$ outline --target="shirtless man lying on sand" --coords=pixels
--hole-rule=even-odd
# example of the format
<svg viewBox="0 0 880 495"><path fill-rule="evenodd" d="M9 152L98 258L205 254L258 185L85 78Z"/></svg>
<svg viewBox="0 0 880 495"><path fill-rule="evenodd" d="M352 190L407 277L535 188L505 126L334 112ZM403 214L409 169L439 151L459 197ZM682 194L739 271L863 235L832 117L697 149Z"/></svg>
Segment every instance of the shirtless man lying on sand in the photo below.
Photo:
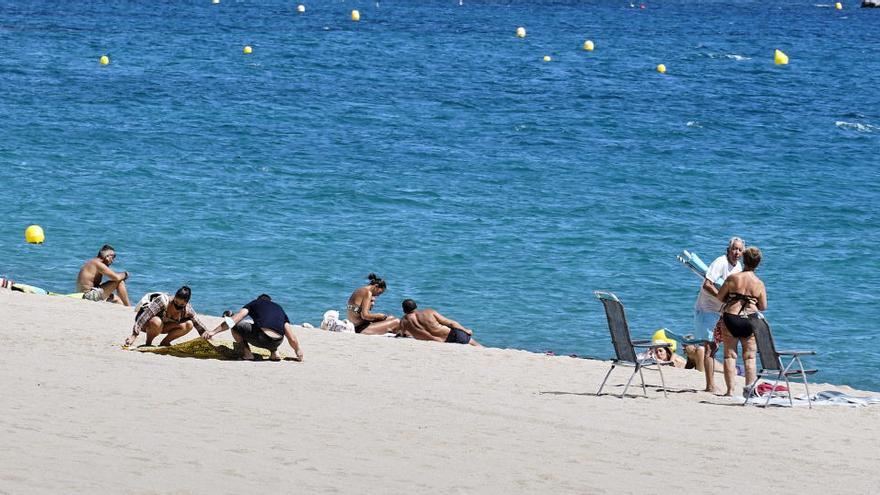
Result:
<svg viewBox="0 0 880 495"><path fill-rule="evenodd" d="M84 294L83 299L94 301L106 301L131 306L124 281L130 276L128 272L118 273L108 268L116 259L116 253L113 247L109 245L104 245L95 258L87 260L81 268L78 275L76 285L76 291ZM103 276L107 277L108 281L102 283Z"/></svg>
<svg viewBox="0 0 880 495"><path fill-rule="evenodd" d="M417 303L411 299L407 299L402 302L404 315L401 321L401 332L418 340L438 341L465 344L469 344L473 346L482 347L477 341L472 338L472 331L464 327L460 323L445 317L434 309L417 310Z"/></svg>

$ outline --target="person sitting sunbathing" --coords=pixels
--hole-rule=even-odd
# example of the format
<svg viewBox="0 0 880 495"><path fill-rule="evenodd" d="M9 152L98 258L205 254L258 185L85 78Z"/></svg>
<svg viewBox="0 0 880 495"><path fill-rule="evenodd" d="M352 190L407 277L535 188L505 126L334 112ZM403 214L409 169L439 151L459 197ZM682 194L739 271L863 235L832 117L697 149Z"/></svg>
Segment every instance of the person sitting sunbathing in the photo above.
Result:
<svg viewBox="0 0 880 495"><path fill-rule="evenodd" d="M355 290L350 297L347 304L347 317L355 325L355 332L371 335L379 335L391 332L397 332L400 322L395 316L378 313L370 313L375 302L375 298L384 293L387 287L386 281L371 272L368 276L369 283Z"/></svg>
<svg viewBox="0 0 880 495"><path fill-rule="evenodd" d="M271 301L271 297L266 294L262 294L254 300L248 303L232 317L232 334L238 348L242 349L242 358L246 360L253 360L254 356L248 344L270 350L270 360L280 361L276 351L286 337L289 344L296 354L295 361L303 361L303 354L286 313L280 305ZM216 334L229 329L228 323L224 322L213 330L206 332L201 336L209 341ZM249 316L253 319L253 323L243 322L245 316Z"/></svg>
<svg viewBox="0 0 880 495"><path fill-rule="evenodd" d="M437 311L433 309L417 310L417 303L411 299L407 299L402 302L404 315L401 321L401 332L418 340L439 341L452 343L467 344L478 347L483 347L476 340L472 338L473 332L454 320L445 317Z"/></svg>
<svg viewBox="0 0 880 495"><path fill-rule="evenodd" d="M126 346L131 346L141 332L146 331L146 345L151 345L154 338L160 334L166 334L159 346L169 346L173 340L185 335L194 328L200 335L206 332L207 328L198 317L189 302L191 297L191 289L187 286L182 286L175 294L173 299L167 294L159 293L138 311L132 333L125 341Z"/></svg>
<svg viewBox="0 0 880 495"><path fill-rule="evenodd" d="M113 247L109 245L103 245L96 256L86 261L81 268L78 274L76 284L76 292L83 292L83 299L94 301L104 301L122 304L130 306L125 282L129 277L127 270L119 274L108 267L115 261L116 253ZM109 279L102 283L104 275Z"/></svg>

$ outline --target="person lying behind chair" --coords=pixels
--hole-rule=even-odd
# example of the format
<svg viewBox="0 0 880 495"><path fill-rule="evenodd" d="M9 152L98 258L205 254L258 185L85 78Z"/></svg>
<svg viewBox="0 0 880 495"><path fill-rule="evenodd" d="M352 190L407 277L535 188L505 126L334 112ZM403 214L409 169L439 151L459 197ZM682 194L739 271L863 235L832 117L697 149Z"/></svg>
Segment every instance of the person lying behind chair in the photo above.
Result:
<svg viewBox="0 0 880 495"><path fill-rule="evenodd" d="M673 367L680 368L685 368L687 364L687 360L675 353L668 347L659 347L661 348L650 349L643 353L638 353L637 358L641 359L645 359L650 357L654 358L657 362L666 363L671 363ZM665 342L661 340L654 340L653 344L661 344Z"/></svg>
<svg viewBox="0 0 880 495"><path fill-rule="evenodd" d="M187 286L183 286L177 290L172 300L168 294L160 293L153 298L149 303L141 308L135 318L135 323L131 334L125 341L126 346L131 346L141 332L146 332L146 345L151 345L154 338L161 334L166 334L159 346L169 346L173 340L185 335L194 328L201 335L208 330L198 317L189 302L191 297L191 289Z"/></svg>
<svg viewBox="0 0 880 495"><path fill-rule="evenodd" d="M281 306L271 300L270 295L262 294L254 300L248 303L232 317L232 326L231 331L237 347L241 347L243 359L253 361L254 357L249 345L270 350L270 360L276 361L280 360L276 351L286 337L289 344L296 354L296 361L303 361L303 353L290 323L287 315ZM229 329L226 323L222 323L218 327L203 334L203 338L209 340L216 334ZM249 316L253 319L253 323L243 322L245 316Z"/></svg>
<svg viewBox="0 0 880 495"><path fill-rule="evenodd" d="M404 315L401 321L401 332L418 340L437 341L464 344L469 344L473 346L482 347L476 340L472 338L473 332L454 320L445 317L434 309L417 310L417 303L411 299L407 299L402 302Z"/></svg>

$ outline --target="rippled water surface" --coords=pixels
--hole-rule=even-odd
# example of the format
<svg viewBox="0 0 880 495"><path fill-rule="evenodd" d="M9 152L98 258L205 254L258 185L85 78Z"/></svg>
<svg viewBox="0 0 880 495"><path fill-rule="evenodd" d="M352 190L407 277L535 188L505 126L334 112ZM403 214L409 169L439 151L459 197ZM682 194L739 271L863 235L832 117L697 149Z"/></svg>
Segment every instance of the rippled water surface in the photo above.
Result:
<svg viewBox="0 0 880 495"><path fill-rule="evenodd" d="M880 53L875 40L880 13L847 3L843 12L815 2L663 1L632 9L628 1L383 1L313 1L301 16L289 1L94 2L0 0L0 232L0 273L50 290L71 291L78 265L106 242L117 246L119 268L132 271L131 292L193 286L195 308L210 313L243 303L259 292L273 293L297 321L319 322L325 309L342 309L348 294L373 270L388 279L391 289L377 301L379 310L399 313L399 301L409 296L470 326L487 345L605 357L612 352L601 306L590 294L595 289L613 290L622 298L635 334L644 338L661 325L687 333L699 280L673 259L685 247L708 259L723 253L728 236L737 235L762 248L766 258L759 271L769 290L768 318L782 347L817 348L818 379L880 391L874 317L877 310L880 166ZM47 244L26 246L21 233L30 222L44 226ZM776 47L791 56L788 67L772 64ZM348 20L353 7L362 12L359 24ZM580 49L586 38L595 41L595 52ZM525 40L514 37L517 25L529 31ZM669 68L664 76L653 69L660 62Z"/></svg>

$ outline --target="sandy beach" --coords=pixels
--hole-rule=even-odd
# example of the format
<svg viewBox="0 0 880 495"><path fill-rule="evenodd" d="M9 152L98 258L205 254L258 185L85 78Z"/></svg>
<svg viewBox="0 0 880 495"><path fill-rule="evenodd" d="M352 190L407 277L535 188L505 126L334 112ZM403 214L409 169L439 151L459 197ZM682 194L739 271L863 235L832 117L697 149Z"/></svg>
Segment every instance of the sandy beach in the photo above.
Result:
<svg viewBox="0 0 880 495"><path fill-rule="evenodd" d="M729 492L733 490L771 490L775 493L872 493L880 438L880 407L771 408L741 407L707 393L688 391L670 394L668 400L652 388L647 399L594 396L608 363L515 351L333 333L297 327L306 362L243 362L178 358L123 350L120 345L131 328L133 309L69 299L4 292L0 292L0 319L7 351L0 362L0 493L251 493L269 491L316 493L656 493ZM703 375L692 371L668 369L667 382L672 389L700 389ZM619 391L627 373L621 371L610 379L611 391ZM819 373L814 391L833 389L857 392L824 384ZM660 383L655 372L649 372L649 383Z"/></svg>

